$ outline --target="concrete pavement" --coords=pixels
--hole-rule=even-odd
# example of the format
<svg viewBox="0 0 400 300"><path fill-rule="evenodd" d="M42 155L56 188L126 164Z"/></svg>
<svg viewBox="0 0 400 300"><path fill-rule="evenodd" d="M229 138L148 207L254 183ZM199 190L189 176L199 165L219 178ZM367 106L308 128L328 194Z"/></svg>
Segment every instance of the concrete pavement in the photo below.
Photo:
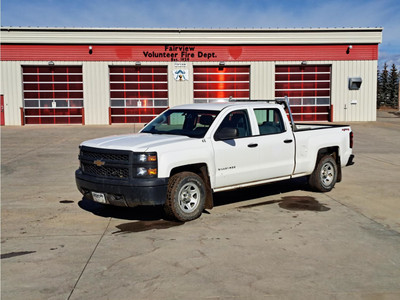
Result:
<svg viewBox="0 0 400 300"><path fill-rule="evenodd" d="M216 194L216 207L194 221L182 224L163 220L160 208L142 207L131 209L105 207L83 199L75 187L74 172L78 165L78 146L81 141L91 138L134 131L133 126L46 126L6 127L1 129L2 138L1 285L1 299L349 299L400 299L400 293L400 150L400 118L386 113L377 122L354 123L356 165L344 169L343 180L329 194L311 193L302 179Z"/></svg>

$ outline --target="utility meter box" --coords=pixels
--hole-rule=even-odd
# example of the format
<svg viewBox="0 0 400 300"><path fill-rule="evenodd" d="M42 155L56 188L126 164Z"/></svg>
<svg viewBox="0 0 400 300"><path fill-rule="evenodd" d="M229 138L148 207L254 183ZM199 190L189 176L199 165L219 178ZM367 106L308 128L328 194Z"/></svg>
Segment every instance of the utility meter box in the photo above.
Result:
<svg viewBox="0 0 400 300"><path fill-rule="evenodd" d="M361 86L362 82L362 78L360 77L350 77L349 80L349 90L359 90Z"/></svg>

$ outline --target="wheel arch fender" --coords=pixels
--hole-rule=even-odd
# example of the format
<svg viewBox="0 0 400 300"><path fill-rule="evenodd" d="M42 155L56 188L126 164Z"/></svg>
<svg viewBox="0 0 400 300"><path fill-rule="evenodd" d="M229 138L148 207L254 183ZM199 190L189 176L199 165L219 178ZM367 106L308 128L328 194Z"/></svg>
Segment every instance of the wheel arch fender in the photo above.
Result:
<svg viewBox="0 0 400 300"><path fill-rule="evenodd" d="M337 182L340 182L342 179L342 169L341 165L340 148L339 146L330 146L328 147L320 148L317 153L316 156L314 169L316 168L320 160L326 155L331 155L335 160L337 167Z"/></svg>
<svg viewBox="0 0 400 300"><path fill-rule="evenodd" d="M197 163L193 164L174 167L170 172L170 174L169 178L170 178L176 174L183 172L191 172L196 174L200 176L202 179L205 185L206 195L205 204L205 208L208 209L212 209L214 205L213 198L213 194L211 186L209 171L208 167L206 163Z"/></svg>

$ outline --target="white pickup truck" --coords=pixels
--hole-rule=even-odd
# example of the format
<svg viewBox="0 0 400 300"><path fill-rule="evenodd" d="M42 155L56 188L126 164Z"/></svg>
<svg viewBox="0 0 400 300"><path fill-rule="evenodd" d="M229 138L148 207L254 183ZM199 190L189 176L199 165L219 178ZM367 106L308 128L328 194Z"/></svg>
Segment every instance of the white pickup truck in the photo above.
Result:
<svg viewBox="0 0 400 300"><path fill-rule="evenodd" d="M342 179L342 168L353 164L354 155L352 154L353 134L349 126L339 125L294 124L287 102L278 103L267 101L250 101L207 104L192 104L174 107L165 111L142 129L139 133L101 138L85 141L80 146L80 166L75 175L78 189L87 198L101 203L119 206L133 207L139 205L163 205L167 216L182 221L192 220L200 216L205 208L209 209L213 208L213 192L217 192L304 176L308 176L310 185L315 191L328 192ZM283 106L287 105L290 121Z"/></svg>

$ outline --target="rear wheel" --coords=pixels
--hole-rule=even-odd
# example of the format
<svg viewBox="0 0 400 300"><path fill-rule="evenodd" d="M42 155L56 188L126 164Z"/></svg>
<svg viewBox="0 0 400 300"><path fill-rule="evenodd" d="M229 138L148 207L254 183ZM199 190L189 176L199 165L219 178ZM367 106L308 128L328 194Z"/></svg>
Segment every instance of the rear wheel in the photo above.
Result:
<svg viewBox="0 0 400 300"><path fill-rule="evenodd" d="M169 181L166 202L164 206L164 210L167 216L172 217L183 222L192 220L197 218L201 215L205 205L205 185L201 177L194 173L190 172L181 172L171 177Z"/></svg>
<svg viewBox="0 0 400 300"><path fill-rule="evenodd" d="M322 157L311 175L309 181L310 186L316 191L323 192L327 192L333 189L334 185L336 184L338 172L337 169L337 165L335 160L331 155L327 155Z"/></svg>

